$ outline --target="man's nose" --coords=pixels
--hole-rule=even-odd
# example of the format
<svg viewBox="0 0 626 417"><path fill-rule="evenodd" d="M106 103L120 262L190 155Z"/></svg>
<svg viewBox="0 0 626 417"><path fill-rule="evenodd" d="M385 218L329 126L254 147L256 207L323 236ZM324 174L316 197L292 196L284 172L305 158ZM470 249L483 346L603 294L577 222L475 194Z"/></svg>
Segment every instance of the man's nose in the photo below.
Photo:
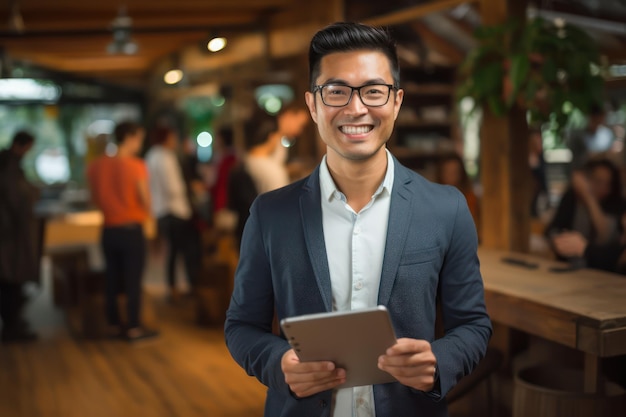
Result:
<svg viewBox="0 0 626 417"><path fill-rule="evenodd" d="M361 98L358 90L352 90L352 96L350 101L346 107L349 112L355 114L360 114L368 112L368 107L364 104Z"/></svg>

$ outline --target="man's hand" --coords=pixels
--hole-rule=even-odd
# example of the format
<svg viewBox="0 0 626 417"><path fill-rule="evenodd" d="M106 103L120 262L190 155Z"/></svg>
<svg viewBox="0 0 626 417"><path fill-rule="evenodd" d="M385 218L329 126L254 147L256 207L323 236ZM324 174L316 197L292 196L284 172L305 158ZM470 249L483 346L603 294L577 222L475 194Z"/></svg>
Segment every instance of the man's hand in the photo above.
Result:
<svg viewBox="0 0 626 417"><path fill-rule="evenodd" d="M437 361L431 349L430 343L424 340L420 340L405 338L400 338L396 344L388 349L385 354L379 357L378 364L379 369L389 373L401 383L417 390L428 392L434 388L436 367Z"/></svg>
<svg viewBox="0 0 626 417"><path fill-rule="evenodd" d="M346 381L346 371L340 368L336 369L334 363L329 361L311 362L300 362L294 350L290 349L284 354L281 360L281 368L285 376L285 381L296 396L301 398L310 396L317 393L334 388Z"/></svg>

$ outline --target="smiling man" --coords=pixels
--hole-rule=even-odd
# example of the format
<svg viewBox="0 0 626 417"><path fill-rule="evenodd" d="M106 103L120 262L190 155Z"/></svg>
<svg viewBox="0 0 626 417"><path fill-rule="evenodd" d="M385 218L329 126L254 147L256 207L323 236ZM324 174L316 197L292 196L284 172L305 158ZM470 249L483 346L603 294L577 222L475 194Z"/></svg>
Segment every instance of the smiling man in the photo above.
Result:
<svg viewBox="0 0 626 417"><path fill-rule="evenodd" d="M471 372L484 354L492 329L485 308L478 258L476 230L463 196L453 187L433 184L403 166L385 149L403 100L395 43L384 30L354 23L336 23L318 32L311 41L309 53L310 87L304 98L328 151L317 169L309 177L281 189L259 196L253 205L244 231L233 293L225 324L226 344L238 364L268 387L265 416L320 416L347 417L448 416L444 397L461 377ZM358 309L382 304L388 308L399 341L378 359L378 367L394 376L399 382L342 389L347 373L330 362L300 362L285 338L271 333L274 312L280 318L312 313ZM440 311L445 335L435 340L437 305Z"/></svg>

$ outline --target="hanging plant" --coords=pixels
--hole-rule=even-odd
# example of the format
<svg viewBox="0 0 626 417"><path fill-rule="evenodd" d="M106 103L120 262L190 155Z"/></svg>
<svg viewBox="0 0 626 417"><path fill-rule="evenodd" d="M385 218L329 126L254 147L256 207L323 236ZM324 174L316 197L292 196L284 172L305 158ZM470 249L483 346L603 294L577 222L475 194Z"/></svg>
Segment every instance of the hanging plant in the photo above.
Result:
<svg viewBox="0 0 626 417"><path fill-rule="evenodd" d="M503 116L515 105L530 112L530 122L552 122L556 131L561 131L565 126L574 107L586 113L593 106L602 102L604 82L601 72L600 54L595 41L584 31L561 20L549 22L541 18L536 18L527 22L509 22L503 25L481 26L474 33L480 45L469 53L459 68L460 84L456 92L457 98L472 97L476 107L486 107L497 116Z"/></svg>

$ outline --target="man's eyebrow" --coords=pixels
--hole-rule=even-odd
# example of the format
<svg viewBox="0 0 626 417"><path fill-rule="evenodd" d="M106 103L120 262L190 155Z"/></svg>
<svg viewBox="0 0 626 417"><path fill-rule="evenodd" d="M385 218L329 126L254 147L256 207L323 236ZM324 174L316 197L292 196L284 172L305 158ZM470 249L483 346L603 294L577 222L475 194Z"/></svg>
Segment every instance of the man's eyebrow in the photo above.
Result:
<svg viewBox="0 0 626 417"><path fill-rule="evenodd" d="M344 80L336 78L331 78L329 79L328 79L320 85L332 84L341 85L351 85ZM387 84L389 83L385 80L381 78L374 78L376 79L371 79L364 82L364 83L360 84L361 86L375 84Z"/></svg>

